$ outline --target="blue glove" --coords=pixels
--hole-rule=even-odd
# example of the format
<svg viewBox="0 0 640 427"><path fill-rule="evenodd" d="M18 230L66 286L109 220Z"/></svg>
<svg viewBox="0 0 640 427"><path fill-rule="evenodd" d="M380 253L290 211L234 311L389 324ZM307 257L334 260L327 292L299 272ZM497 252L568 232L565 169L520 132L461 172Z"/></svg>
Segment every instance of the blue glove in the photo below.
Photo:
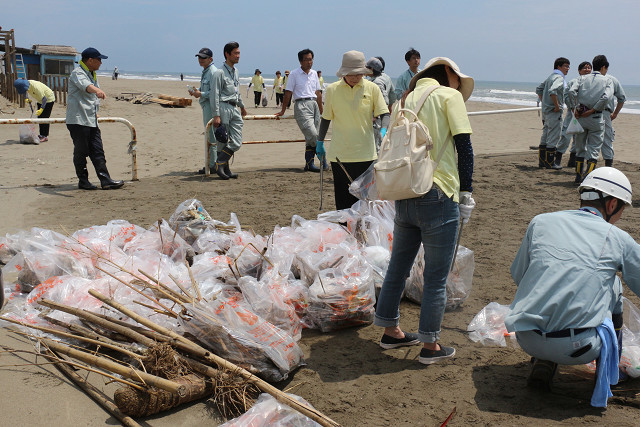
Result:
<svg viewBox="0 0 640 427"><path fill-rule="evenodd" d="M383 128L385 127L381 128L380 133L382 138L384 138L387 132L387 128Z"/></svg>
<svg viewBox="0 0 640 427"><path fill-rule="evenodd" d="M317 141L316 150L316 154L319 160L323 161L322 160L326 154L324 146L324 141Z"/></svg>

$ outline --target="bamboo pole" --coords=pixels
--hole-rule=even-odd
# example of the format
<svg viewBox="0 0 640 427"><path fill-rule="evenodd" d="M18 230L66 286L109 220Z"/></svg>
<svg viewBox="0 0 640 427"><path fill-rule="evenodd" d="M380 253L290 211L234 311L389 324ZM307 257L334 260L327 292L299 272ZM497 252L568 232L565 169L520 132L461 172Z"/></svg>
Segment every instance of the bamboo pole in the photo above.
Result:
<svg viewBox="0 0 640 427"><path fill-rule="evenodd" d="M228 370L244 378L275 398L279 401L287 405L322 425L326 427L330 427L339 426L339 424L317 410L301 403L293 399L285 393L278 389L244 369L210 352L202 347L182 336L168 329L163 327L144 317L137 314L126 307L108 298L95 290L91 289L88 292L97 299L121 312L132 319L149 328L175 339L176 341L181 342L189 349L192 354L214 363L220 367Z"/></svg>
<svg viewBox="0 0 640 427"><path fill-rule="evenodd" d="M59 362L55 362L54 366L78 387L82 390L97 403L101 406L110 414L119 420L125 427L142 427L134 419L122 413L112 401L103 393L76 373L68 366L64 363ZM59 357L49 349L47 352L51 357Z"/></svg>
<svg viewBox="0 0 640 427"><path fill-rule="evenodd" d="M54 341L46 339L40 339L43 343L54 351L89 364L109 371L131 379L140 381L148 385L177 394L179 396L185 396L186 392L186 387L169 380L155 376L133 368L124 366L120 364L99 356L94 355L78 350L76 350Z"/></svg>

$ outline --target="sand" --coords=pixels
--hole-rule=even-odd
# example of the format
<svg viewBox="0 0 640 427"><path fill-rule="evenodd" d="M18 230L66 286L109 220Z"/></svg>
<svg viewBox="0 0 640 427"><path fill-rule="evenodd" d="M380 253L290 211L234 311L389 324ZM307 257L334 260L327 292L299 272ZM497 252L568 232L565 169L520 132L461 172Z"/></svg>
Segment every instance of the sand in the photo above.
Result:
<svg viewBox="0 0 640 427"><path fill-rule="evenodd" d="M516 291L508 270L529 220L538 213L576 207L577 199L571 171L538 170L535 151L528 149L539 142L541 122L536 111L472 117L474 151L476 155L474 197L478 204L469 225L464 228L462 244L474 250L476 266L471 297L458 309L444 315L442 342L458 349L454 361L426 367L417 362L419 347L382 351L377 344L382 330L371 326L324 334L306 330L300 343L308 363L279 386L303 397L342 425L439 425L456 408L451 425L542 425L590 423L637 425L639 380L619 386L605 411L589 407L593 375L580 367L561 367L552 394L540 394L525 388L529 357L519 349L487 347L471 342L464 331L476 312L493 300L508 305ZM186 96L186 82L101 79L101 84L109 98L102 103L101 116L124 117L136 127L138 143L138 181L130 182L129 130L122 124L101 124L109 170L114 178L128 180L122 191L78 191L72 163L72 145L65 125L53 125L49 141L37 146L18 143L18 126L0 125L0 234L36 226L68 232L120 218L145 227L160 218L168 219L180 202L197 197L214 217L226 221L232 211L237 213L242 225L266 236L277 225L288 225L294 213L310 219L319 214L319 174L302 172L304 143L243 145L231 169L241 175L238 180L225 181L194 174L204 163L202 115L198 104L185 108L164 108L157 104L137 105L113 98L125 92L147 92ZM0 379L4 392L0 401L4 425L112 425L118 423L50 366L24 366L35 359L27 353L18 358L1 354ZM636 186L640 181L640 153L635 147L635 137L640 129L640 116L621 114L616 121L616 164ZM200 401L173 412L144 420L153 426L216 424L220 422ZM275 121L246 121L243 141L301 138L294 120ZM401 304L401 327L416 331L420 307L411 303ZM640 209L627 209L618 225L636 237L640 232ZM1 345L28 350L32 346L24 339L1 330ZM0 118L28 117L24 110L18 110L0 97ZM331 175L325 176L323 212L334 209ZM470 112L515 107L468 102ZM274 98L266 108L248 108L249 114L272 114L277 111ZM92 382L110 393L115 388L90 375ZM56 103L51 117L64 117L64 107ZM89 177L97 184L93 169Z"/></svg>

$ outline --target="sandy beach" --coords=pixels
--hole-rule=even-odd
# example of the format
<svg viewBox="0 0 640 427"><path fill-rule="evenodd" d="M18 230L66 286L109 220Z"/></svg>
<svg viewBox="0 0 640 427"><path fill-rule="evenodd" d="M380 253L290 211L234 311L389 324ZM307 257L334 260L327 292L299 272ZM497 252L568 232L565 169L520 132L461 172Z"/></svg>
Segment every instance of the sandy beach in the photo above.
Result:
<svg viewBox="0 0 640 427"><path fill-rule="evenodd" d="M300 343L307 365L276 386L301 396L325 414L346 426L367 425L412 426L441 424L455 407L457 411L448 425L554 425L598 423L602 425L637 426L640 380L633 380L615 388L606 411L589 407L594 376L583 367L561 367L553 393L543 395L525 388L530 359L521 349L483 346L470 341L465 330L472 317L489 302L510 303L516 290L508 271L530 218L540 213L577 207L578 200L572 170L550 171L537 169L537 152L528 148L539 143L542 124L537 111L472 117L472 140L475 154L474 197L478 205L460 243L475 251L475 270L472 295L461 307L444 315L442 342L457 348L456 358L450 362L426 367L417 362L419 347L383 351L378 345L381 329L370 326L328 333L306 330ZM111 177L127 181L123 189L115 191L79 191L72 163L72 143L65 125L52 125L49 141L36 146L18 143L18 125L0 125L0 235L40 227L66 233L121 218L146 228L160 218L168 219L182 201L197 197L213 217L226 222L234 211L243 226L268 236L276 225L289 225L294 214L313 220L320 212L319 174L304 172L304 143L247 144L236 154L232 169L240 175L238 180L221 181L216 175L208 178L194 173L204 165L204 152L202 115L197 100L187 108L166 108L156 104L139 105L114 98L129 93L148 93L187 97L186 82L101 79L100 83L109 98L101 103L100 117L124 117L136 127L138 180L131 182L130 132L119 122L100 125ZM117 422L49 365L30 366L35 357L27 353L14 357L2 352L0 367L2 425L20 426L57 425L117 426ZM640 206L640 155L636 140L640 130L640 115L620 114L616 121L615 166L625 172L636 189L634 207ZM223 421L198 402L140 421L145 426L177 426L215 425ZM244 142L303 138L294 120L245 121L243 136ZM636 238L640 236L640 209L627 209L618 225ZM416 331L420 306L403 301L401 327ZM27 350L33 349L27 339L1 329L1 346ZM28 118L28 113L0 97L0 118ZM331 173L325 175L323 212L335 209ZM252 108L252 94L245 100L249 114L275 114L275 96L265 108ZM469 112L517 108L513 106L468 102ZM90 375L93 384L110 394L116 386ZM51 117L65 117L65 106L56 103ZM627 290L624 294L640 307L640 301ZM90 165L90 181L99 183Z"/></svg>

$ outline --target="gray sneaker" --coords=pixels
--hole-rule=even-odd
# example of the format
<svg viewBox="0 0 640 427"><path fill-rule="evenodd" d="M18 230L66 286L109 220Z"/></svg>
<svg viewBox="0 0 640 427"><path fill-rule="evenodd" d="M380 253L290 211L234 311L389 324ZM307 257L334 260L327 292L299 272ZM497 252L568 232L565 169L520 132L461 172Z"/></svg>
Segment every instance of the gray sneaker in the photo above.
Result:
<svg viewBox="0 0 640 427"><path fill-rule="evenodd" d="M429 365L446 359L453 358L456 352L454 348L440 345L440 350L436 351L430 350L423 348L420 353L419 362L423 364Z"/></svg>
<svg viewBox="0 0 640 427"><path fill-rule="evenodd" d="M399 347L416 345L420 343L419 339L417 334L405 332L404 335L406 336L403 338L395 338L385 334L381 337L380 346L384 349L391 349Z"/></svg>

